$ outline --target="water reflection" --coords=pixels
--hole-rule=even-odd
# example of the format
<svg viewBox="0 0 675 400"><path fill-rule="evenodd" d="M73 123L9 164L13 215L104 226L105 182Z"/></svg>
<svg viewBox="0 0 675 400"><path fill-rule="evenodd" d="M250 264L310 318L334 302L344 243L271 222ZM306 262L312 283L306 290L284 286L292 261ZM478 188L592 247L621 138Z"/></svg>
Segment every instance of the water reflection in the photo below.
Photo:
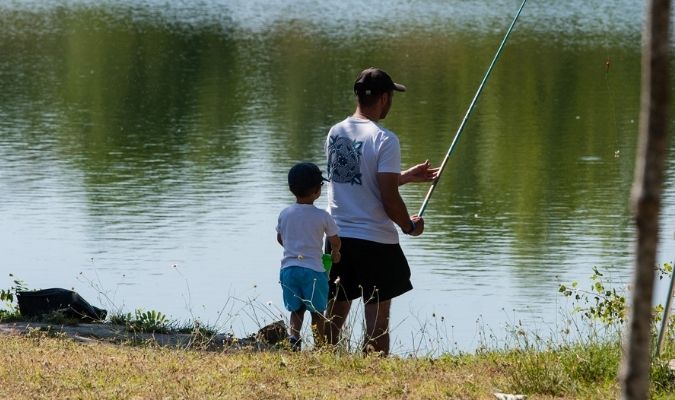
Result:
<svg viewBox="0 0 675 400"><path fill-rule="evenodd" d="M225 31L240 29L255 33L265 32L276 27L289 25L297 29L324 33L331 36L354 40L362 36L394 35L414 29L435 32L451 29L481 33L503 30L521 2L517 0L498 0L487 2L448 2L440 0L424 1L396 0L372 3L371 9L378 12L365 11L360 2L352 0L319 3L309 0L231 0L227 2L206 1L184 2L168 2L157 0L113 1L78 0L66 2L62 0L34 0L18 1L2 0L2 8L22 23L14 27L20 30L27 24L32 29L36 24L43 30L54 29L49 20L55 14L61 17L70 15L73 10L80 11L84 10L107 11L109 19L134 30L137 21L147 21L176 30L200 29L206 26ZM563 2L545 0L528 3L524 10L521 25L532 31L555 34L559 41L586 42L606 41L618 37L638 35L641 22L642 5L638 2L623 0L609 2L574 0Z"/></svg>
<svg viewBox="0 0 675 400"><path fill-rule="evenodd" d="M292 199L285 186L287 168L299 159L324 164L323 145L327 129L354 109L349 83L363 66L380 65L411 89L396 97L393 111L384 123L400 135L405 167L426 158L439 164L518 2L388 2L383 15L360 14L351 2L313 3L290 1L164 3L153 2L0 2L0 233L0 250L5 257L1 271L15 273L33 287L72 286L93 298L99 295L87 281L92 280L120 305L158 309L181 318L215 319L229 297L266 301L280 298L276 280L280 251L273 239L277 213ZM443 313L454 326L460 348L475 346L475 320L479 315L497 327L512 308L526 320L550 322L558 307L557 283L584 279L595 265L611 268L618 282L626 279L631 263L632 228L627 198L632 178L639 90L639 24L635 2L574 2L575 7L550 1L529 6L497 67L427 210L428 232L418 239L402 238L413 267L414 292L402 298L396 315L401 344L433 312ZM427 188L410 184L401 189L411 208L418 208ZM672 185L668 183L664 221L673 214ZM243 311L234 328L249 329L251 322Z"/></svg>

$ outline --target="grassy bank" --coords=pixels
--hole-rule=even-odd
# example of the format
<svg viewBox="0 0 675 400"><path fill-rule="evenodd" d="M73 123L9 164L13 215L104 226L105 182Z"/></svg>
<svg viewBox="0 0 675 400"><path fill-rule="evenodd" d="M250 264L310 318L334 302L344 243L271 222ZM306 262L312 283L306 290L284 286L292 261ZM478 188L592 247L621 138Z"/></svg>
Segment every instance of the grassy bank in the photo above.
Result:
<svg viewBox="0 0 675 400"><path fill-rule="evenodd" d="M0 399L354 399L494 399L496 392L527 395L527 399L603 399L619 397L618 369L621 358L620 335L624 325L626 312L624 292L606 288L606 277L594 267L590 289L581 289L576 282L560 286L559 293L574 300L574 313L554 338L544 339L520 325L507 327L508 343L482 344L473 354L445 354L438 357L365 357L348 341L335 352L326 349L296 353L274 347L266 347L268 351L257 352L254 346L205 351L198 340L194 350L157 346L157 335L189 332L201 338L214 336L217 332L196 322L182 325L168 320L162 313L150 311L110 315L109 320L129 332L147 335L141 340L132 335L108 342L93 340L86 344L71 341L61 325L69 322L57 313L42 316L42 322L56 328L42 332L33 326L19 334L0 334ZM668 366L668 361L675 359L675 323L671 321L661 358L653 361L651 375L651 399L675 399L675 374ZM0 322L24 320L15 304L12 290L0 290L0 300L6 308L0 310ZM654 308L654 327L658 327L662 306ZM666 274L672 273L672 268L667 264Z"/></svg>
<svg viewBox="0 0 675 400"><path fill-rule="evenodd" d="M123 346L100 343L80 344L65 338L36 332L25 336L0 335L0 398L25 399L45 398L120 399L154 399L175 398L198 399L218 398L239 399L277 399L318 398L322 399L381 398L432 399L442 398L473 399L495 399L494 392L521 393L532 399L566 398L605 399L618 397L618 386L616 376L620 354L618 344L599 344L542 351L512 350L485 352L469 355L449 355L434 359L364 357L357 354L340 355L325 351L292 353L287 351L222 353L162 348L151 346ZM653 398L675 398L672 376L664 366L657 366L654 375Z"/></svg>

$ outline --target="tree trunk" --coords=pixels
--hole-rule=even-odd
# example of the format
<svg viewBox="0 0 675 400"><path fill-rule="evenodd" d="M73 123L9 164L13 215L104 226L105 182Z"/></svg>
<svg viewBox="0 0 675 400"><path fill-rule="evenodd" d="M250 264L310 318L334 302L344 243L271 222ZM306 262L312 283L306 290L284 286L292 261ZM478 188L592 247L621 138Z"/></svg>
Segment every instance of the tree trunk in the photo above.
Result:
<svg viewBox="0 0 675 400"><path fill-rule="evenodd" d="M621 369L622 399L647 399L649 384L651 330L651 315L659 226L659 216L665 157L668 143L670 88L669 74L670 52L670 0L652 0L647 3L646 22L643 33L641 109L640 116L639 141L634 181L632 191L632 204L634 209L637 231L637 242L632 304L624 342L624 351Z"/></svg>

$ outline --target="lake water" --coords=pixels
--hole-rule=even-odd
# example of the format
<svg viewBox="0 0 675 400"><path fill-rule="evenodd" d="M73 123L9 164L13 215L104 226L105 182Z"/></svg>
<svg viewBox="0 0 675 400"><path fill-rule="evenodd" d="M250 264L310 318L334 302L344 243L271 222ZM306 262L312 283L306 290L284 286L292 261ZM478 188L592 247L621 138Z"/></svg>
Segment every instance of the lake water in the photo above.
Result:
<svg viewBox="0 0 675 400"><path fill-rule="evenodd" d="M277 279L281 253L274 232L278 212L293 200L286 186L287 169L301 159L324 165L323 144L329 126L353 112L351 85L360 69L376 64L409 88L397 97L384 125L400 135L404 168L427 159L438 166L520 1L379 1L365 10L359 1L324 2L281 0L184 1L0 0L0 287L9 288L15 275L31 288L72 287L92 302L112 310L156 309L179 321L196 318L241 336L285 314ZM393 351L403 354L475 349L486 331L503 338L507 327L520 321L533 330L555 332L570 305L557 294L558 284L577 280L586 285L594 265L606 271L617 286L629 282L634 234L629 201L635 155L639 108L641 4L634 1L543 1L527 4L426 211L426 233L419 238L401 237L411 265L415 289L393 302ZM675 212L672 162L668 162L659 263L671 261L675 255L672 223ZM401 190L411 212L418 210L429 185L406 185Z"/></svg>

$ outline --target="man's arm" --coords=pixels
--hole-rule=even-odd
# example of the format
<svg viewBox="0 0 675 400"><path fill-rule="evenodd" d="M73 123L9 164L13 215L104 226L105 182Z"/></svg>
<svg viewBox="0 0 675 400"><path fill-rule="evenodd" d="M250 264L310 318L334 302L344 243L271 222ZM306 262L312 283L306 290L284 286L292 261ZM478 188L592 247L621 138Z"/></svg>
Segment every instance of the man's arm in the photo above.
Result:
<svg viewBox="0 0 675 400"><path fill-rule="evenodd" d="M399 179L399 185L401 185L412 182L427 182L434 181L438 176L439 168L431 168L428 159L424 163L418 164L406 170L401 172Z"/></svg>
<svg viewBox="0 0 675 400"><path fill-rule="evenodd" d="M280 233L277 233L277 242L281 245L283 246L283 241Z"/></svg>
<svg viewBox="0 0 675 400"><path fill-rule="evenodd" d="M415 236L420 235L424 229L424 222L422 218L418 217L411 218L408 212L405 204L399 193L398 188L400 181L400 174L396 173L377 173L377 180L381 195L383 206L385 211L391 220L400 227L403 232Z"/></svg>

